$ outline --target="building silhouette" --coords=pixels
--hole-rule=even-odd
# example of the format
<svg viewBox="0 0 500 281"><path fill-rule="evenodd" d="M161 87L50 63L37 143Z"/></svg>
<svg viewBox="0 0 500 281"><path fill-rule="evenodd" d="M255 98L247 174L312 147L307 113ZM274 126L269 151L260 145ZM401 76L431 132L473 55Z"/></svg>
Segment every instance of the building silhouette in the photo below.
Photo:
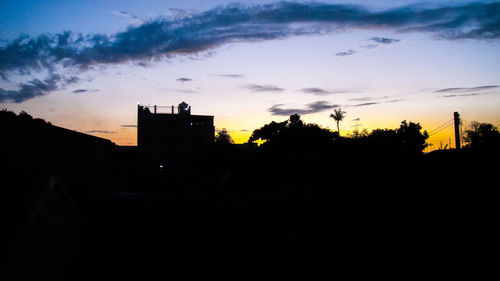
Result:
<svg viewBox="0 0 500 281"><path fill-rule="evenodd" d="M214 127L213 116L191 115L191 108L187 103L183 102L176 107L172 106L155 106L138 105L137 142L139 151L144 160L144 164L147 169L153 171L158 170L171 170L172 167L178 167L207 151L214 143Z"/></svg>

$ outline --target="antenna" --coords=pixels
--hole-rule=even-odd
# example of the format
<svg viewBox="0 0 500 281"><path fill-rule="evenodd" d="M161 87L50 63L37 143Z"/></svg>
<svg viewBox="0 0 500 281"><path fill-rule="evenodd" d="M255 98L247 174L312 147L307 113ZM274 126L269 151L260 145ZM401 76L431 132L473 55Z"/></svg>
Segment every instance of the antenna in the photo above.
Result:
<svg viewBox="0 0 500 281"><path fill-rule="evenodd" d="M359 126L361 125L358 123L360 120L360 118L356 118L351 121L353 121L357 122L355 123L356 124L351 127L355 127L356 132L357 131Z"/></svg>

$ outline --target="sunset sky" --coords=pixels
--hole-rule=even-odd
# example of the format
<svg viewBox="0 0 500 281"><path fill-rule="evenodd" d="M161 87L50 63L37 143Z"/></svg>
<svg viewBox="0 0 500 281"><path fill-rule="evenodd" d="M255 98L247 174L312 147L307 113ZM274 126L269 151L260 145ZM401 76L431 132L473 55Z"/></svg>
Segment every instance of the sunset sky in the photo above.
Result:
<svg viewBox="0 0 500 281"><path fill-rule="evenodd" d="M184 100L192 106L192 114L214 115L216 129L226 128L238 143L246 141L253 130L271 121L284 121L292 114L299 113L304 121L318 124L326 128L337 129L329 115L339 106L348 113L341 125L341 134L346 135L354 129L396 128L402 120L418 122L429 132L453 118L453 111L458 111L467 125L471 121L488 122L500 127L500 1L457 1L444 4L440 1L351 1L293 2L259 1L117 1L20 0L16 1L0 1L0 107L17 112L23 111L59 126L107 138L120 145L136 145L137 104L176 105ZM453 132L451 126L429 137L436 149L441 141L446 145Z"/></svg>

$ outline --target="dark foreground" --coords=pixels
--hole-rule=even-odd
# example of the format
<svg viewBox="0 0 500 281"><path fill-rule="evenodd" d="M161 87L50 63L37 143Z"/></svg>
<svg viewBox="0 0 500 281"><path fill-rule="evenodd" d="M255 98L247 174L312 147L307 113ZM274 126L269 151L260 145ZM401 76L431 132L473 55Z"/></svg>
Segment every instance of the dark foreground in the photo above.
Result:
<svg viewBox="0 0 500 281"><path fill-rule="evenodd" d="M139 147L123 149L109 141L51 125L42 120L2 111L0 123L8 134L0 140L2 149L0 165L2 230L0 249L2 255L1 272L3 280L92 280L96 279L129 280L195 280L206 279L229 280L354 280L456 279L479 280L500 280L500 215L498 181L500 150L500 135L495 128L494 141L459 150L443 150L424 155L425 139L418 124L403 122L399 130L376 130L366 137L345 138L315 125L301 123L299 116L291 116L290 121L269 124L255 131L263 138L269 133L269 141L260 147L217 144L198 156L172 158L167 162L156 163Z"/></svg>
<svg viewBox="0 0 500 281"><path fill-rule="evenodd" d="M498 201L499 193L493 189L406 189L402 187L381 189L360 188L356 189L337 189L320 197L277 199L194 198L193 194L165 192L159 193L114 193L111 197L96 202L87 221L72 216L63 200L52 198L44 221L38 218L38 224L29 226L22 237L14 239L17 245L7 258L7 279L46 278L54 280L86 280L99 278L115 280L195 280L213 278L220 280L314 280L386 279L393 280L440 278L445 279L495 279L499 277L500 255L500 221Z"/></svg>
<svg viewBox="0 0 500 281"><path fill-rule="evenodd" d="M498 194L487 191L477 192L449 190L440 192L418 190L399 192L392 190L373 191L363 190L339 191L326 198L313 201L206 201L202 200L170 201L168 195L152 196L143 195L114 197L105 216L101 217L89 240L89 263L85 273L87 277L98 276L114 279L154 279L158 277L185 280L212 278L223 280L285 280L360 279L371 280L375 278L398 280L410 279L449 278L479 279L498 276L500 261Z"/></svg>

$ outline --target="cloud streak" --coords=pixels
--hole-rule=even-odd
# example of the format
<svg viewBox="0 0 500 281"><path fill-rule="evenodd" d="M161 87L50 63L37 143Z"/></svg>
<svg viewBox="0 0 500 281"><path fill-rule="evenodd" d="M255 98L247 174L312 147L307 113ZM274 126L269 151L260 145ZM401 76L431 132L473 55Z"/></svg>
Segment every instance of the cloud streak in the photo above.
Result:
<svg viewBox="0 0 500 281"><path fill-rule="evenodd" d="M302 93L318 95L323 95L332 94L332 92L319 88L311 87L313 88L304 88L300 90Z"/></svg>
<svg viewBox="0 0 500 281"><path fill-rule="evenodd" d="M369 40L381 44L391 44L396 43L400 41L400 39L387 38L383 37L373 37Z"/></svg>
<svg viewBox="0 0 500 281"><path fill-rule="evenodd" d="M73 91L72 92L72 93L77 94L84 93L90 91L87 89L78 89Z"/></svg>
<svg viewBox="0 0 500 281"><path fill-rule="evenodd" d="M75 89L77 90L73 90L72 93L77 94L85 93L90 92L88 93L93 92L97 92L100 90L96 89Z"/></svg>
<svg viewBox="0 0 500 281"><path fill-rule="evenodd" d="M90 131L85 131L85 133L93 133L108 134L112 134L116 133L114 131L100 130L88 130Z"/></svg>
<svg viewBox="0 0 500 281"><path fill-rule="evenodd" d="M472 96L480 95L477 93L469 93L465 94L456 94L444 95L441 97L447 98L461 97Z"/></svg>
<svg viewBox="0 0 500 281"><path fill-rule="evenodd" d="M358 53L353 49L349 49L349 50L336 53L335 55L338 56L342 57L347 56L354 55L352 54Z"/></svg>
<svg viewBox="0 0 500 281"><path fill-rule="evenodd" d="M23 35L0 48L0 77L6 80L12 75L30 75L33 71L54 73L54 70L61 68L66 71L80 72L96 66L132 62L142 65L181 54L192 54L212 49L221 45L233 42L250 42L285 38L302 35L322 34L345 29L393 30L401 32L430 32L435 34L437 38L450 40L467 39L500 39L500 3L473 3L456 6L444 6L421 8L414 6L401 7L382 11L371 11L361 6L339 4L280 2L271 4L249 6L237 4L233 4L175 19L161 18L146 21L138 26L130 26L127 30L113 34L76 34L69 31L57 34L42 34L36 37ZM30 86L37 82L32 80L20 86L18 91L0 90L0 99L18 102L51 92L58 87L28 94L22 86ZM132 17L128 13L114 12L121 16ZM338 53L339 56L353 54L347 51Z"/></svg>
<svg viewBox="0 0 500 281"><path fill-rule="evenodd" d="M242 78L245 77L241 74L218 74L219 77L234 78Z"/></svg>
<svg viewBox="0 0 500 281"><path fill-rule="evenodd" d="M330 103L326 101L318 101L311 103L307 104L304 108L283 108L284 104L275 104L267 110L273 115L284 116L289 116L294 114L298 114L302 115L315 113L324 111L339 107L339 105Z"/></svg>
<svg viewBox="0 0 500 281"><path fill-rule="evenodd" d="M384 96L380 97L365 97L353 98L349 99L350 101L365 102L377 100L382 100L387 98L390 96Z"/></svg>
<svg viewBox="0 0 500 281"><path fill-rule="evenodd" d="M379 100L383 100L388 98L390 96L384 96L380 97L369 97L353 98L348 100L353 101L364 101L363 103L347 105L344 105L344 107L361 107L374 105L386 103L394 103L398 102L407 101L407 99L394 99L382 101L376 101Z"/></svg>
<svg viewBox="0 0 500 281"><path fill-rule="evenodd" d="M381 102L366 102L368 103L363 103L352 105L346 105L346 107L358 107L367 106L379 104Z"/></svg>
<svg viewBox="0 0 500 281"><path fill-rule="evenodd" d="M243 87L254 92L281 92L285 90L285 89L278 87L274 85L267 85L253 84L249 84Z"/></svg>
<svg viewBox="0 0 500 281"><path fill-rule="evenodd" d="M472 92L489 90L496 89L500 88L500 86L498 85L484 85L486 86L470 87L466 87L450 88L446 88L433 91L436 93L465 93Z"/></svg>

